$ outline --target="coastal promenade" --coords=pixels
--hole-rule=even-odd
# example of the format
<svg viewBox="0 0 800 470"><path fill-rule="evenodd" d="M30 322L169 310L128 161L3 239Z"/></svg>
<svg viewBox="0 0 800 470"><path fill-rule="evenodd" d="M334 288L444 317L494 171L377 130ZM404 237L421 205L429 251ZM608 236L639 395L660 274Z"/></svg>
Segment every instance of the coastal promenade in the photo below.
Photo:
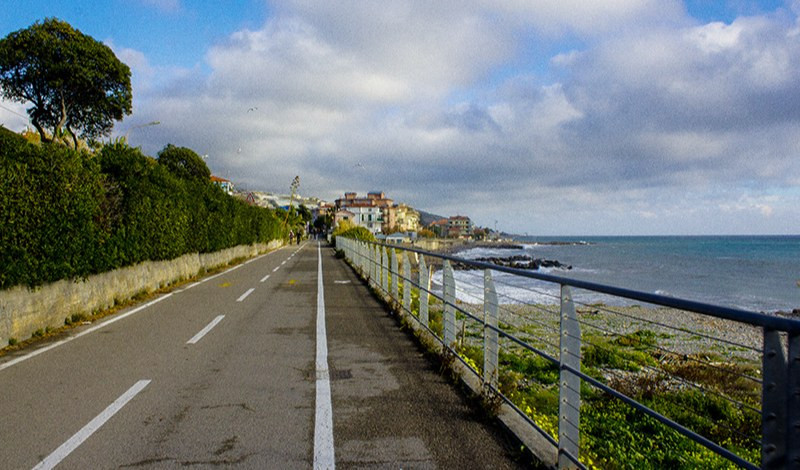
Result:
<svg viewBox="0 0 800 470"><path fill-rule="evenodd" d="M518 468L513 448L442 375L342 261L334 258L332 249L310 242L280 249L122 311L99 322L71 330L68 336L0 358L0 417L0 466L4 468L200 468L223 467L258 468L380 468Z"/></svg>

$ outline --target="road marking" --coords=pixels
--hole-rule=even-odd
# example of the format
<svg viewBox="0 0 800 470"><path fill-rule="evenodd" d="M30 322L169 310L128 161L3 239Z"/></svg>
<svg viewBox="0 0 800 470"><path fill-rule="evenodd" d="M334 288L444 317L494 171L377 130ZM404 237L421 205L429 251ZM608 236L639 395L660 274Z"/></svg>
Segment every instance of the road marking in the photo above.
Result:
<svg viewBox="0 0 800 470"><path fill-rule="evenodd" d="M169 293L152 301L138 307L130 311L115 317L101 324L89 328L75 335L54 343L50 345L34 351L30 353L0 365L0 370L5 369L62 345L80 337L98 330L115 322L121 320L142 310L173 295L173 293Z"/></svg>
<svg viewBox="0 0 800 470"><path fill-rule="evenodd" d="M195 344L201 339L225 317L224 315L219 315L213 320L205 327L187 342L187 344Z"/></svg>
<svg viewBox="0 0 800 470"><path fill-rule="evenodd" d="M287 261L288 260L284 260L281 264L281 266L285 265Z"/></svg>
<svg viewBox="0 0 800 470"><path fill-rule="evenodd" d="M335 462L333 438L332 410L330 380L327 357L327 342L326 333L321 248L318 242L318 280L317 303L316 342L316 400L314 446L314 469L335 469Z"/></svg>
<svg viewBox="0 0 800 470"><path fill-rule="evenodd" d="M270 275L271 274L268 274L259 281L262 283L269 279Z"/></svg>
<svg viewBox="0 0 800 470"><path fill-rule="evenodd" d="M182 292L213 279L217 277L221 276L241 267L243 265L239 264L228 269L224 271L208 277L200 281L191 284L185 288L177 292Z"/></svg>
<svg viewBox="0 0 800 470"><path fill-rule="evenodd" d="M334 283L337 284L349 284L352 282L349 280L335 280Z"/></svg>
<svg viewBox="0 0 800 470"><path fill-rule="evenodd" d="M252 293L255 289L256 288L251 288L249 289L237 299L237 302L241 302Z"/></svg>
<svg viewBox="0 0 800 470"><path fill-rule="evenodd" d="M280 268L280 266L279 266L275 268L274 268L272 272L274 273L275 272L279 270Z"/></svg>
<svg viewBox="0 0 800 470"><path fill-rule="evenodd" d="M34 470L52 469L57 465L79 446L112 417L149 384L151 380L140 380L74 435L47 457L34 467Z"/></svg>

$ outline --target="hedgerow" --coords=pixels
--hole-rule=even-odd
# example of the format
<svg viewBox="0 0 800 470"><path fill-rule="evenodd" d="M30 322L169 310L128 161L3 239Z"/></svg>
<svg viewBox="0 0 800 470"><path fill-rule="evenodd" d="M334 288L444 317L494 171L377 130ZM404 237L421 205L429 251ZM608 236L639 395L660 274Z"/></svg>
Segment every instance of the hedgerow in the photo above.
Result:
<svg viewBox="0 0 800 470"><path fill-rule="evenodd" d="M107 145L94 154L73 150L58 144L32 144L13 132L0 127L0 235L0 289L23 284L31 287L62 279L75 279L148 260L164 260L195 252L211 252L243 244L264 242L283 237L288 229L273 211L250 205L228 195L207 180L175 171L175 164L166 165L121 142Z"/></svg>

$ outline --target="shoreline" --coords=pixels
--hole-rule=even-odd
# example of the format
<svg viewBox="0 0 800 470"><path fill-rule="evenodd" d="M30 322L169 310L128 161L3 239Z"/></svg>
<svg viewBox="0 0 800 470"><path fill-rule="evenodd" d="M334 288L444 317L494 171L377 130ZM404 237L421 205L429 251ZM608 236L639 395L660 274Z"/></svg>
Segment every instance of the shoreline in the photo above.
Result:
<svg viewBox="0 0 800 470"><path fill-rule="evenodd" d="M516 267L512 258L513 250L530 255L532 260L527 260L527 266L539 265L534 260L544 254L548 258L540 261L559 261L552 267L572 267L576 270L557 271L552 274L569 278L580 279L611 286L636 290L630 286L637 283L625 284L624 279L632 278L633 274L627 270L614 273L607 279L589 275L580 275L585 270L593 271L613 269L614 261L606 258L602 264L594 264L590 267L582 266L571 250L567 249L564 253L573 253L572 257L566 257L571 261L562 263L561 251L535 251L536 246L586 246L587 242L571 241L533 242L518 242L505 239L497 241L486 241L468 242L463 240L451 241L446 245L430 251L456 257L465 257L465 252L478 248L500 251L496 253L475 253L468 258L482 257L488 259L482 260L491 263L493 259L501 259L508 258L508 263L495 263L501 266ZM715 305L726 306L749 312L792 319L800 319L800 309L796 302L786 302L765 297L762 302L747 302L745 297L741 295L721 300L718 294L707 296L701 291L686 295L679 295L680 288L676 288L676 295L664 294L663 290L652 291L637 289L643 292L659 294ZM657 287L671 293L669 280L665 278L664 283L657 283L667 287ZM442 268L438 260L432 264L437 270ZM708 260L699 259L696 263L704 263ZM659 279L664 276L657 273L653 273ZM647 276L649 272L641 272L641 276ZM530 272L542 272L537 269ZM533 252L540 256L534 257ZM508 253L502 252L508 249ZM671 270L677 272L677 268ZM786 293L780 294L785 297Z"/></svg>

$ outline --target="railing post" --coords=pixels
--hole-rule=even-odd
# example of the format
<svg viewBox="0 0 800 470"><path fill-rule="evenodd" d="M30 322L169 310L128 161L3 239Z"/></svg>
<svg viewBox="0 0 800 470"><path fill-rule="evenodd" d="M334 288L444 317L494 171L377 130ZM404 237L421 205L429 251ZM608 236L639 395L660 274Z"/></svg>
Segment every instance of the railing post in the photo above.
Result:
<svg viewBox="0 0 800 470"><path fill-rule="evenodd" d="M410 280L411 276L411 266L409 258L406 251L403 251L402 259L404 279L403 282L403 307L407 313L411 313L411 284Z"/></svg>
<svg viewBox="0 0 800 470"><path fill-rule="evenodd" d="M444 263L443 276L444 306L443 310L444 342L447 347L454 347L456 342L455 309L455 284L453 270L450 261L446 259Z"/></svg>
<svg viewBox="0 0 800 470"><path fill-rule="evenodd" d="M578 322L570 289L567 285L561 285L560 350L559 407L558 468L576 468L575 463L565 455L566 451L576 460L579 456L580 391L581 378L563 367L568 366L580 371L581 338L580 327Z"/></svg>
<svg viewBox="0 0 800 470"><path fill-rule="evenodd" d="M384 295L388 295L389 289L389 283L392 278L391 272L389 268L389 264L387 250L385 247L380 247L382 259L382 288Z"/></svg>
<svg viewBox="0 0 800 470"><path fill-rule="evenodd" d="M377 245L372 245L371 249L372 253L372 257L373 261L372 266L373 275L372 276L374 287L379 290L381 282L381 262L380 247Z"/></svg>
<svg viewBox="0 0 800 470"><path fill-rule="evenodd" d="M372 259L371 246L366 243L367 242L362 242L362 275L369 285L373 272L371 262Z"/></svg>
<svg viewBox="0 0 800 470"><path fill-rule="evenodd" d="M380 289L380 269L381 261L379 252L377 246L370 244L368 250L369 248L369 257L370 263L369 267L371 282L371 286L376 289Z"/></svg>
<svg viewBox="0 0 800 470"><path fill-rule="evenodd" d="M430 274L426 265L424 255L420 255L419 270L419 317L420 321L426 328L429 327L428 308L430 284Z"/></svg>
<svg viewBox="0 0 800 470"><path fill-rule="evenodd" d="M359 242L359 251L360 255L359 260L361 268L361 273L364 278L368 279L369 277L367 269L367 246L366 242Z"/></svg>
<svg viewBox="0 0 800 470"><path fill-rule="evenodd" d="M361 275L363 279L368 279L368 274L366 268L366 255L367 257L366 249L366 245L364 241L358 243L359 259L359 265L361 269Z"/></svg>
<svg viewBox="0 0 800 470"><path fill-rule="evenodd" d="M798 448L797 437L800 433L797 405L800 381L796 376L800 367L798 356L800 336L790 334L788 344L789 353L788 360L778 331L764 328L762 360L763 377L762 388L762 468L766 469L791 468L799 464L791 461L797 458Z"/></svg>
<svg viewBox="0 0 800 470"><path fill-rule="evenodd" d="M490 270L486 269L484 273L484 356L483 377L484 383L496 389L498 385L498 373L497 369L498 365L499 343L498 332L492 328L497 328L498 324L498 299L495 287Z"/></svg>
<svg viewBox="0 0 800 470"><path fill-rule="evenodd" d="M789 395L787 402L787 411L788 427L786 436L788 461L790 467L800 468L800 333L790 333L788 337L788 367L787 374L789 379L788 388Z"/></svg>
<svg viewBox="0 0 800 470"><path fill-rule="evenodd" d="M391 272L392 278L391 293L391 297L393 301L398 301L398 294L399 290L398 286L399 282L398 283L399 276L398 261L396 253L396 249L390 249L391 253Z"/></svg>

